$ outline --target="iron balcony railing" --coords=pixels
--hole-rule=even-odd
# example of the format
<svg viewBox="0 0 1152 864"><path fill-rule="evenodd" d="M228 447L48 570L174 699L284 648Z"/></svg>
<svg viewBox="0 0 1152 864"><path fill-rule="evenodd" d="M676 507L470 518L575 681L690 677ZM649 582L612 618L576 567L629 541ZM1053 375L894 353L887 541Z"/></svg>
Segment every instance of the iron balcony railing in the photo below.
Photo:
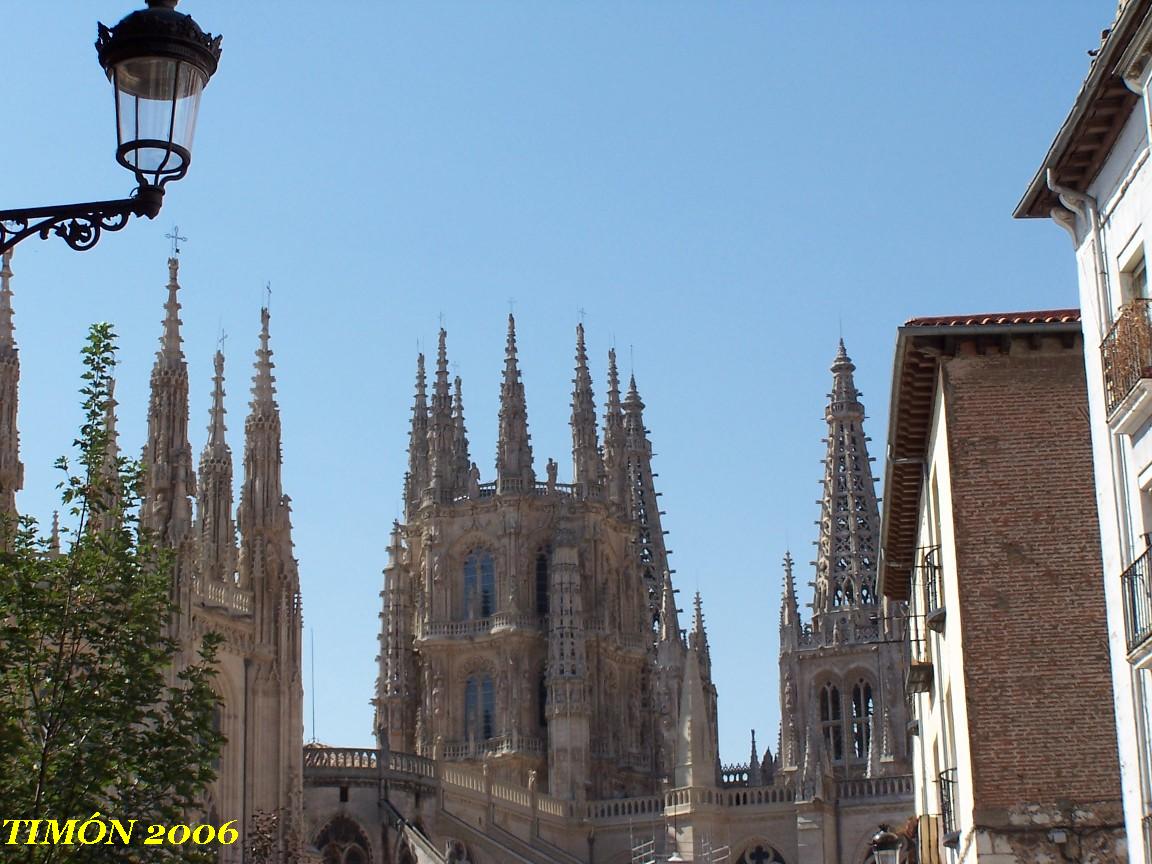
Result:
<svg viewBox="0 0 1152 864"><path fill-rule="evenodd" d="M1101 354L1107 411L1110 415L1132 390L1142 377L1152 377L1152 322L1149 317L1149 298L1138 298L1123 306L1115 322L1101 344Z"/></svg>
<svg viewBox="0 0 1152 864"><path fill-rule="evenodd" d="M959 833L959 825L955 808L956 804L957 784L957 768L952 768L942 771L939 775L939 786L941 817L941 825L944 835L944 845L954 848L958 845Z"/></svg>
<svg viewBox="0 0 1152 864"><path fill-rule="evenodd" d="M1121 576L1127 647L1129 654L1152 637L1152 581L1150 581L1150 558L1152 547L1149 547Z"/></svg>

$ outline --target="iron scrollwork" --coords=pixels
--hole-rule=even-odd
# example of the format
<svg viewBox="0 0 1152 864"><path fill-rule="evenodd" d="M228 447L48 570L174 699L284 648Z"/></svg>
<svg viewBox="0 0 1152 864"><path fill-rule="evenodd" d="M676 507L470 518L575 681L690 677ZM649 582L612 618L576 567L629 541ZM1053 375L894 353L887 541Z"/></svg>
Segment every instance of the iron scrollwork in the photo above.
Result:
<svg viewBox="0 0 1152 864"><path fill-rule="evenodd" d="M118 231L125 227L132 215L154 218L161 208L163 190L155 186L143 186L130 198L109 201L5 211L0 211L0 253L7 252L24 239L35 235L46 240L51 234L59 237L73 250L84 251L95 246L104 231Z"/></svg>

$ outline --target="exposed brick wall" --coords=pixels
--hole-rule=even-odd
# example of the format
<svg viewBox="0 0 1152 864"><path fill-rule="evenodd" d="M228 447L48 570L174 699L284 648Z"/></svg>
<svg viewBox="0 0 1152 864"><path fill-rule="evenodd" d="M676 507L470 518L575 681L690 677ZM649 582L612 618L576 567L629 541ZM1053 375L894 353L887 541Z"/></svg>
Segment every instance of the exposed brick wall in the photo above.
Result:
<svg viewBox="0 0 1152 864"><path fill-rule="evenodd" d="M1036 346L1015 338L1008 353L980 354L965 344L943 366L952 477L967 695L977 809L1009 807L1025 802L1098 802L1120 799L1119 774L1106 629L1106 618L1081 344L1070 350L1051 338Z"/></svg>

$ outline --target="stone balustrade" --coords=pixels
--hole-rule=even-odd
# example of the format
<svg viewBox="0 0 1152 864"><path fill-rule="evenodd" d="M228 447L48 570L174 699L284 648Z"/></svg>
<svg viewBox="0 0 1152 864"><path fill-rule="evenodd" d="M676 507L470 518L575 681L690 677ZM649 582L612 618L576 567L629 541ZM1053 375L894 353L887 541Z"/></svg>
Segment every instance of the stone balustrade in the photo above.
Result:
<svg viewBox="0 0 1152 864"><path fill-rule="evenodd" d="M194 588L197 595L206 606L225 609L236 615L250 615L252 610L252 592L241 588L237 585L212 579L196 578Z"/></svg>

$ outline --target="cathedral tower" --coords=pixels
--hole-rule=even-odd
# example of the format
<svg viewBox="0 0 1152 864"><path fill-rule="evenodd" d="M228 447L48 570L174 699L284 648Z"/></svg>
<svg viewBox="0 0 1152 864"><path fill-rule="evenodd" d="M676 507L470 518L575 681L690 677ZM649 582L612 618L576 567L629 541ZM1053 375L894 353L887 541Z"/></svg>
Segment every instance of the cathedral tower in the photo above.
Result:
<svg viewBox="0 0 1152 864"><path fill-rule="evenodd" d="M459 378L449 392L446 332L440 331L433 395L429 404L423 359L418 357L417 386L410 432L405 521L394 526L385 573L376 723L382 747L455 762L485 764L495 777L521 783L535 782L552 796L575 800L655 793L663 780L672 780L687 640L679 629L651 471L651 450L635 380L621 403L615 359L611 356L603 451L600 447L584 329L577 327L571 408L572 482L559 482L557 461L547 459L546 481L537 480L527 420L527 402L519 371L514 317L509 316L499 407L495 479L485 483L469 458ZM706 661L698 665L712 748L715 753L715 695Z"/></svg>
<svg viewBox="0 0 1152 864"><path fill-rule="evenodd" d="M814 597L810 623L801 619L791 556L785 557L783 594L780 615L780 671L782 718L779 768L799 778L799 797L817 794L824 776L846 778L908 773L909 769L903 734L893 734L905 724L899 620L876 595L879 513L864 427L865 413L853 376L855 368L841 339L832 367L833 384L825 414L828 432L815 567Z"/></svg>

